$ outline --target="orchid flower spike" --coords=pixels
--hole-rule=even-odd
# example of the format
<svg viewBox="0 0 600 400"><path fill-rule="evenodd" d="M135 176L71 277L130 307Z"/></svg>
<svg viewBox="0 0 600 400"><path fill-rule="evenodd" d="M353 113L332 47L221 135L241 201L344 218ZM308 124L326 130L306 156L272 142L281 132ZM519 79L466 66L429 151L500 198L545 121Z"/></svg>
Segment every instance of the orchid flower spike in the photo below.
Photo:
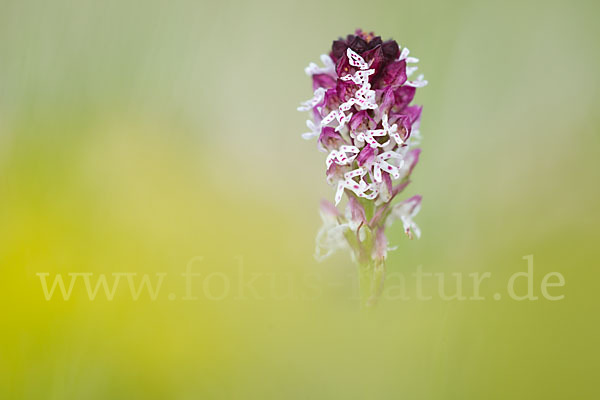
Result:
<svg viewBox="0 0 600 400"><path fill-rule="evenodd" d="M383 286L383 267L389 249L385 231L395 219L401 220L405 232L409 238L420 237L420 230L414 220L421 207L421 196L414 196L392 206L392 201L407 187L412 172L419 159L420 149L412 148L420 142L419 127L422 107L411 104L417 88L424 87L428 83L421 74L414 80L408 80L418 68L414 65L420 60L411 56L408 48L401 48L395 40L382 41L381 37L358 30L354 34L333 42L330 53L320 56L323 67L311 62L304 72L312 78L313 96L298 107L298 111L307 111L311 114L306 124L311 131L302 135L305 140L317 139L318 148L328 153L325 162L325 171L328 182L335 188L334 204L323 201L321 209L324 224L317 237L316 256L320 261L339 249L349 249L361 272L361 294L362 306L369 306L375 303ZM347 200L344 212L338 209L345 196Z"/></svg>

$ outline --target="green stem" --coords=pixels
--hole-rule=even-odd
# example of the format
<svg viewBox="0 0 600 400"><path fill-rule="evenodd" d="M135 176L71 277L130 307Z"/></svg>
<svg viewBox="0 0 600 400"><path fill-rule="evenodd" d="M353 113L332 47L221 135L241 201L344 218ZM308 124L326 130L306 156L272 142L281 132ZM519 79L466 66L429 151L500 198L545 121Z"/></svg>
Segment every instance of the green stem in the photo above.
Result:
<svg viewBox="0 0 600 400"><path fill-rule="evenodd" d="M384 279L385 275L385 267L384 260L380 259L376 259L360 263L358 264L359 272L359 283L360 301L361 309L366 309L375 306L383 290Z"/></svg>

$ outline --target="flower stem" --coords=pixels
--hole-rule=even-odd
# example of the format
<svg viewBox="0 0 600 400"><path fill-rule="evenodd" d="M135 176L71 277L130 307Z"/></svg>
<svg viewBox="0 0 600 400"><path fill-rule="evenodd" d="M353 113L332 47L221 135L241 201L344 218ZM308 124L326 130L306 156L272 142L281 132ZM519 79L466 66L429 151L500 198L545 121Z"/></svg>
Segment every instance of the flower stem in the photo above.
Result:
<svg viewBox="0 0 600 400"><path fill-rule="evenodd" d="M383 259L373 259L366 262L359 263L359 281L360 303L361 309L367 309L375 306L383 290L384 279L385 275L385 264Z"/></svg>

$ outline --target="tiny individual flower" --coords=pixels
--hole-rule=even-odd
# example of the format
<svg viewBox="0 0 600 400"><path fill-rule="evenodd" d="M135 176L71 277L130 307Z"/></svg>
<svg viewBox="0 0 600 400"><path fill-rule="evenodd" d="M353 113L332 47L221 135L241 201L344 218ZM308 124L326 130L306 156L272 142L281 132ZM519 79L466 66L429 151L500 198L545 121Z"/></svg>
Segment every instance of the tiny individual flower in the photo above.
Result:
<svg viewBox="0 0 600 400"><path fill-rule="evenodd" d="M314 97L302 103L298 110L310 112L310 119L306 122L310 131L301 136L306 140L317 138L318 148L328 153L325 159L325 171L328 182L335 187L334 204L323 203L321 213L324 223L317 236L316 258L323 259L339 249L348 248L361 267L370 271L373 278L382 276L383 261L387 256L388 246L385 230L396 219L400 219L409 238L420 237L420 231L413 219L420 210L421 196L414 196L395 205L390 204L410 182L409 178L419 159L420 150L412 148L420 142L419 126L422 108L411 104L417 88L428 85L422 74L413 79L419 59L411 56L408 48L402 48L393 40L384 41L378 36L358 30L353 35L334 41L329 54L321 56L322 67L312 63L304 70L312 79ZM379 291L371 291L365 304L373 304ZM345 213L337 210L344 197L348 199ZM370 282L367 287L381 287Z"/></svg>
<svg viewBox="0 0 600 400"><path fill-rule="evenodd" d="M344 239L344 233L349 227L348 223L339 223L339 219L341 216L336 208L331 204L325 200L322 200L320 213L323 221L323 225L317 234L316 241L315 257L318 261L322 261L339 249L344 249L348 247L347 243Z"/></svg>
<svg viewBox="0 0 600 400"><path fill-rule="evenodd" d="M388 218L388 224L392 224L391 223L395 217L402 221L405 232L412 240L413 234L418 238L420 237L421 233L419 228L413 220L420 210L421 204L421 195L416 195L392 207L391 214Z"/></svg>

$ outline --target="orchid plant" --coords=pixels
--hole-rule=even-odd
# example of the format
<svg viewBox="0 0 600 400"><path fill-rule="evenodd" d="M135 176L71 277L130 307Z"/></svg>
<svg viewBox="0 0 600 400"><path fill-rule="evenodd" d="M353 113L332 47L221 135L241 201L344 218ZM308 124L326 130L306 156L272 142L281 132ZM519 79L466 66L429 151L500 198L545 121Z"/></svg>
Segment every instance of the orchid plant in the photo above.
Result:
<svg viewBox="0 0 600 400"><path fill-rule="evenodd" d="M325 161L327 181L335 187L335 205L323 199L321 206L322 227L317 235L315 257L321 261L340 249L349 249L353 260L358 264L361 302L362 307L374 306L382 291L385 273L385 260L389 249L385 231L395 220L400 220L409 238L420 237L420 231L414 220L421 207L421 196L417 195L392 205L393 201L410 183L410 176L419 159L420 149L414 148L420 142L419 125L422 107L410 104L415 95L416 89L427 84L422 75L411 79L417 68L418 59L410 56L408 48L401 48L394 39L383 42L379 36L357 30L354 35L334 41L330 53L321 56L322 68L313 62L304 70L312 79L314 95L297 109L310 112L311 118L306 122L310 131L301 136L308 140L316 138L318 148L328 154ZM344 196L348 198L345 207L339 206Z"/></svg>

